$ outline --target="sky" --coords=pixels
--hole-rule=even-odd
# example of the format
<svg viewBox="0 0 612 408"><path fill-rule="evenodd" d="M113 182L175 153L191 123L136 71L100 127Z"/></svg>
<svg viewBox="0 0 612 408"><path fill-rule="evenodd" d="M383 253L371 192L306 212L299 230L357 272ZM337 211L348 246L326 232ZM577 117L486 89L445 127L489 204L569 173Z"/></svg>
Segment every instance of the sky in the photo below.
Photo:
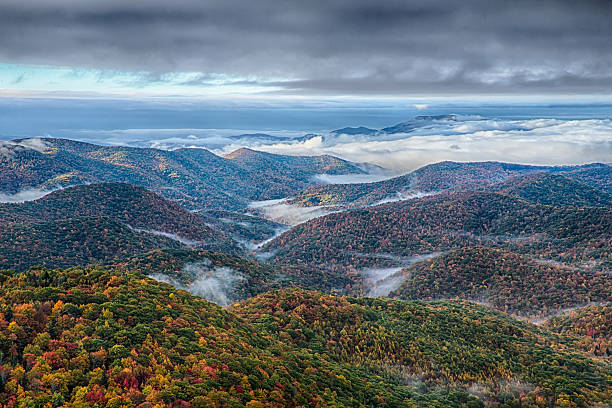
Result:
<svg viewBox="0 0 612 408"><path fill-rule="evenodd" d="M608 0L305 0L179 0L171 2L159 0L4 0L0 2L0 140L31 137L63 137L96 143L160 148L205 147L221 155L242 146L284 154L334 154L347 159L385 165L400 173L437 160L498 160L540 164L612 162L612 2ZM457 114L463 119L420 126L414 131L397 135L335 135L330 131L347 126L366 126L377 130L423 115ZM241 134L265 133L244 138Z"/></svg>
<svg viewBox="0 0 612 408"><path fill-rule="evenodd" d="M612 93L612 2L605 0L462 0L308 0L206 0L132 0L41 0L37 1L3 0L0 4L0 92L5 96L48 96L118 95L135 97L168 96L242 100L312 100L332 98L406 98L507 96L512 98L573 96L600 99Z"/></svg>

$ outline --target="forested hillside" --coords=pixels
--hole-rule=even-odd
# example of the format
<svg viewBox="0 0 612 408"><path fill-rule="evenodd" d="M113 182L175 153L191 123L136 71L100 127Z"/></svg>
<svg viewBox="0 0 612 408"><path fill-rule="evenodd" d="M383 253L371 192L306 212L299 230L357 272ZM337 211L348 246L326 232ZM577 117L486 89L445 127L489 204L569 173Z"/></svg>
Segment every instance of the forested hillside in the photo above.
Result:
<svg viewBox="0 0 612 408"><path fill-rule="evenodd" d="M72 187L56 191L37 200L21 203L8 203L0 204L0 218L4 222L21 222L34 223L44 221L67 219L78 216L105 216L135 228L173 234L191 241L221 246L225 244L230 249L233 244L225 234L211 228L199 217L182 208L176 204L146 189L123 183L100 183Z"/></svg>
<svg viewBox="0 0 612 408"><path fill-rule="evenodd" d="M238 245L222 231L210 227L201 216L195 215L173 203L143 188L120 183L102 183L73 187L54 192L38 200L22 203L0 203L0 265L4 268L10 268L21 271L33 265L42 264L52 267L64 267L102 262L131 256L158 248L198 247L234 253L242 251Z"/></svg>
<svg viewBox="0 0 612 408"><path fill-rule="evenodd" d="M482 402L540 406L561 405L587 406L609 400L610 365L566 348L563 338L474 305L457 303L421 303L333 297L316 292L296 291L271 292L226 311L210 303L135 272L119 273L99 268L65 270L34 269L19 275L0 273L0 346L3 358L0 380L0 402L6 406L156 406L279 406L395 407L412 406L484 406Z"/></svg>
<svg viewBox="0 0 612 408"><path fill-rule="evenodd" d="M405 302L364 298L357 299L331 296L313 292L295 290L263 294L232 309L240 315L254 322L267 337L280 337L299 347L330 356L334 360L357 367L365 367L384 376L399 377L406 383L431 385L443 383L470 385L474 394L493 400L504 398L507 406L593 404L598 397L607 402L610 397L610 368L608 364L569 350L562 340L529 324L521 323L506 316L472 304L452 302Z"/></svg>
<svg viewBox="0 0 612 408"><path fill-rule="evenodd" d="M226 304L245 299L275 288L298 287L330 292L355 282L344 274L329 272L314 268L300 267L289 265L274 265L247 258L216 252L187 249L159 249L145 253L109 262L108 266L121 271L134 271L168 282L214 302Z"/></svg>
<svg viewBox="0 0 612 408"><path fill-rule="evenodd" d="M574 263L580 263L589 268L608 268L612 255L612 211L608 208L583 207L559 207L530 203L521 199L499 194L479 192L475 193L450 193L329 215L311 220L295 227L266 245L266 250L275 251L274 262L312 265L332 269L347 269L394 264L390 257L421 255L476 244L508 248L522 253Z"/></svg>
<svg viewBox="0 0 612 408"><path fill-rule="evenodd" d="M418 263L397 273L405 279L400 287L389 296L408 300L465 299L481 302L501 311L522 316L533 317L550 314L561 309L594 302L612 301L612 276L608 273L596 273L575 268L551 263L546 260L535 260L506 250L483 247L467 247L450 251L443 255Z"/></svg>
<svg viewBox="0 0 612 408"><path fill-rule="evenodd" d="M608 207L612 205L612 195L600 190L570 178L564 175L544 173L537 173L524 176L514 177L504 182L491 186L486 190L520 197L531 202L543 204L554 205L589 206L601 206Z"/></svg>
<svg viewBox="0 0 612 408"><path fill-rule="evenodd" d="M565 335L574 336L580 339L580 346L585 350L595 355L610 358L612 357L612 305L601 305L589 306L568 311L558 316L553 317L544 323L544 327L552 331Z"/></svg>
<svg viewBox="0 0 612 408"><path fill-rule="evenodd" d="M0 227L0 268L23 271L34 265L45 265L53 268L104 262L131 256L158 248L178 248L182 246L179 242L165 237L135 231L122 224L105 217L77 217L63 220L33 223L13 223Z"/></svg>

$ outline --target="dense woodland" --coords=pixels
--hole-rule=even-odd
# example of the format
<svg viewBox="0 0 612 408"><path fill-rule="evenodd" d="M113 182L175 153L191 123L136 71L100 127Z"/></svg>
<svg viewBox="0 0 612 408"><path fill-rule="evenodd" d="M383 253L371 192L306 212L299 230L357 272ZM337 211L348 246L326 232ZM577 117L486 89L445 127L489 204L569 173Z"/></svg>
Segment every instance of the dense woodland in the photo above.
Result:
<svg viewBox="0 0 612 408"><path fill-rule="evenodd" d="M76 265L85 265L115 259L119 259L162 247L177 248L182 246L177 242L168 238L137 232L122 225L110 219L102 217L78 217L65 220L45 222L33 224L15 224L3 225L0 229L0 267L22 272L34 265L45 265L49 267L66 267Z"/></svg>
<svg viewBox="0 0 612 408"><path fill-rule="evenodd" d="M546 173L542 172L511 178L506 181L490 186L487 190L506 194L519 197L531 202L535 203L551 205L566 205L579 207L588 206L598 207L599 206L608 207L612 206L612 195L596 188L572 179L563 175Z"/></svg>
<svg viewBox="0 0 612 408"><path fill-rule="evenodd" d="M158 150L100 146L60 139L44 139L31 148L16 143L0 156L0 193L9 194L34 188L47 189L70 186L29 202L0 204L0 405L10 407L138 407L142 408L261 407L606 407L612 403L612 249L611 166L602 164L548 167L491 162L473 163L443 162L429 165L403 176L376 183L315 186L315 174L362 174L367 167L329 156L300 157L275 155L242 148L223 158L203 149ZM307 206L332 204L338 212L291 227L248 213L250 201L288 197L291 203ZM392 281L390 299L347 297L368 293L369 286ZM433 195L377 205L380 201L425 192ZM372 270L393 271L376 284L367 278Z"/></svg>
<svg viewBox="0 0 612 408"><path fill-rule="evenodd" d="M123 183L99 183L81 186L76 186L53 192L46 196L34 201L12 204L0 204L0 219L6 223L32 223L88 216L103 216L137 229L141 229L174 234L202 245L226 246L226 250L231 250L234 244L225 234L208 226L204 220L168 200L143 188Z"/></svg>
<svg viewBox="0 0 612 408"><path fill-rule="evenodd" d="M493 313L489 309L466 303L435 302L431 303L335 297L319 293L296 290L261 295L234 308L237 313L257 323L257 327L269 336L277 336L298 346L310 349L314 353L325 353L335 360L356 366L364 366L384 376L401 377L407 383L427 385L441 383L478 385L480 395L498 399L500 391L509 406L554 403L563 405L558 399L561 393L569 406L584 403L585 391L589 389L608 400L610 367L607 363L584 357L579 353L569 352L562 340L529 324L521 323L504 315ZM498 387L501 380L507 385L503 391ZM573 378L568 382L562 380L566 376ZM587 373L585 381L578 379Z"/></svg>
<svg viewBox="0 0 612 408"><path fill-rule="evenodd" d="M580 338L580 344L585 350L598 356L612 357L612 305L607 305L589 306L568 311L558 316L553 317L545 322L544 326L550 330L565 335L576 336Z"/></svg>
<svg viewBox="0 0 612 408"><path fill-rule="evenodd" d="M497 193L449 193L346 212L337 213L314 219L293 228L266 245L265 249L276 251L274 261L280 263L296 263L332 269L362 268L378 264L385 260L368 255L377 254L390 254L396 256L421 255L476 244L508 248L535 256L574 263L592 262L593 267L608 268L612 257L612 210L604 207L557 207L530 203L521 199Z"/></svg>
<svg viewBox="0 0 612 408"><path fill-rule="evenodd" d="M512 406L587 405L608 399L609 365L579 352L566 350L567 340L475 305L456 303L419 303L331 297L320 293L300 291L270 292L226 311L217 306L134 272L118 273L98 268L61 270L34 269L17 276L5 271L0 292L2 367L0 399L5 406L151 406L157 404L186 407L281 406L482 406L484 400Z"/></svg>
<svg viewBox="0 0 612 408"><path fill-rule="evenodd" d="M483 247L464 247L416 264L398 273L406 277L399 288L389 295L401 299L418 299L431 300L460 298L481 302L501 311L518 315L531 317L551 314L558 310L592 302L612 302L612 277L607 273L590 272L544 260L538 261L506 250Z"/></svg>

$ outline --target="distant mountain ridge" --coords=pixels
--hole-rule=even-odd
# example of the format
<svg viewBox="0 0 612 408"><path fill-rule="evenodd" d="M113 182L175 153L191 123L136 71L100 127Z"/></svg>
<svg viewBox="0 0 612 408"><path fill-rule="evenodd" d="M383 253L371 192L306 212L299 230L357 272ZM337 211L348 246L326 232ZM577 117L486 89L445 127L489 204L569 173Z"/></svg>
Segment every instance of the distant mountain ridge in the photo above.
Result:
<svg viewBox="0 0 612 408"><path fill-rule="evenodd" d="M336 134L356 135L363 134L374 134L378 132L378 130L369 128L362 126L358 126L360 127L346 127L332 131L331 133Z"/></svg>
<svg viewBox="0 0 612 408"><path fill-rule="evenodd" d="M172 151L114 146L101 146L64 139L37 139L36 149L16 145L6 154L0 154L0 192L10 194L29 189L51 189L62 186L100 182L123 182L148 188L188 208L243 209L250 201L282 198L316 184L313 176L328 171L337 174L364 174L362 168L349 162L329 156L305 157L284 156L246 150L241 150L225 158L217 156L205 149L180 149Z"/></svg>
<svg viewBox="0 0 612 408"><path fill-rule="evenodd" d="M381 132L389 134L402 133L408 133L418 128L435 124L454 122L458 122L459 116L455 114L445 114L443 115L425 115L417 116L410 120L388 127L381 129Z"/></svg>
<svg viewBox="0 0 612 408"><path fill-rule="evenodd" d="M437 193L445 191L478 190L485 189L492 185L520 176L533 173L554 173L569 179L575 178L581 185L573 183L572 186L589 189L587 186L601 190L589 192L594 201L578 201L574 204L582 203L585 205L609 202L607 189L608 175L612 176L612 166L600 163L572 166L539 166L497 162L460 162L444 161L424 166L408 174L379 182L358 184L342 184L315 186L301 192L291 199L292 203L304 206L331 205L341 205L350 207L361 207L374 204L383 200L423 193ZM536 181L528 178L525 183ZM569 198L565 196L564 201L568 202ZM549 188L554 184L549 182Z"/></svg>
<svg viewBox="0 0 612 408"><path fill-rule="evenodd" d="M422 115L416 116L409 120L379 129L368 128L364 126L352 127L346 127L334 130L330 133L335 134L360 135L408 133L420 128L433 125L450 124L460 121L462 117L456 114L442 114L440 115Z"/></svg>

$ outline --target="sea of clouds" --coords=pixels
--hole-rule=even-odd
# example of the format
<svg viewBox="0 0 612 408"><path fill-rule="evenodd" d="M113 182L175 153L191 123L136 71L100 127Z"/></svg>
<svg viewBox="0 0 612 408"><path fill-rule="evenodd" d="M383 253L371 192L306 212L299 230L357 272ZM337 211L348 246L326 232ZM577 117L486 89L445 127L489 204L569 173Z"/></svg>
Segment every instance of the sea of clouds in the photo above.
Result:
<svg viewBox="0 0 612 408"><path fill-rule="evenodd" d="M590 162L610 162L612 155L612 119L586 119L574 120L554 118L508 119L496 119L473 115L456 115L452 120L408 120L415 127L403 133L391 133L379 132L374 134L352 135L329 132L308 133L292 131L277 131L194 129L133 129L102 132L96 136L110 144L121 144L169 149L185 147L203 147L223 156L243 146L272 153L294 155L312 155L329 154L356 162L369 162L391 170L395 173L410 171L427 164L444 160L467 161L477 161L490 160L548 165L561 164L578 164ZM343 176L320 176L318 181L325 183L368 182L387 178L389 174L372 171L373 175L354 178Z"/></svg>
<svg viewBox="0 0 612 408"><path fill-rule="evenodd" d="M362 135L342 135L336 136L320 135L304 140L255 146L260 149L273 153L298 155L303 154L331 154L353 161L368 162L389 168L405 171L410 171L427 164L444 160L465 161L478 161L491 160L545 165L564 164L580 164L590 162L610 162L612 157L612 121L607 119L571 120L549 119L514 120L498 120L473 118L428 125L406 133ZM234 146L226 146L227 151Z"/></svg>

